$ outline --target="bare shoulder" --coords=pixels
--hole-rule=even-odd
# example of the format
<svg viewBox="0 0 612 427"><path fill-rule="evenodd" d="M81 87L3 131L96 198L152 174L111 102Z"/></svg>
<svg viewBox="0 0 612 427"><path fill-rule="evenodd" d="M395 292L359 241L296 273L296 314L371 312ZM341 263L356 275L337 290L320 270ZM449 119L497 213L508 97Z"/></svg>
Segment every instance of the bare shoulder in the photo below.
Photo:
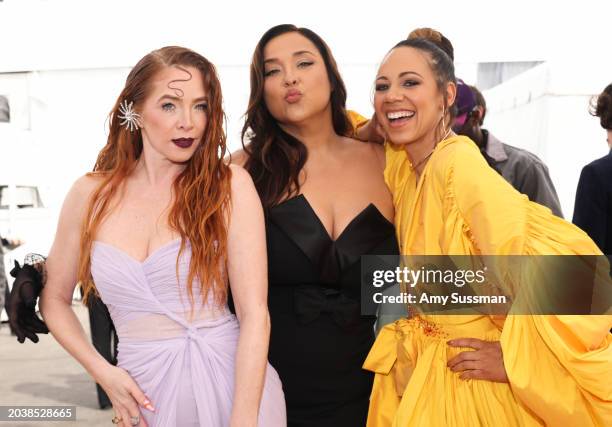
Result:
<svg viewBox="0 0 612 427"><path fill-rule="evenodd" d="M232 215L239 214L253 215L256 210L261 210L261 202L252 179L249 173L245 169L238 165L230 164L229 166L232 174L231 181L231 199Z"/></svg>
<svg viewBox="0 0 612 427"><path fill-rule="evenodd" d="M245 165L248 158L248 154L244 149L240 149L232 153L227 157L226 156L226 161L231 164L234 165L244 166Z"/></svg>
<svg viewBox="0 0 612 427"><path fill-rule="evenodd" d="M93 192L102 183L104 179L104 175L97 173L87 173L77 179L74 183L72 188L82 194L87 194Z"/></svg>
<svg viewBox="0 0 612 427"><path fill-rule="evenodd" d="M378 165L384 169L385 165L385 148L384 144L373 142L366 142L347 137L348 145L359 154L365 156L372 159L376 159Z"/></svg>
<svg viewBox="0 0 612 427"><path fill-rule="evenodd" d="M386 162L385 151L385 146L384 144L374 143L368 143L369 148L372 150L374 154L375 154L380 166L384 169L385 167Z"/></svg>
<svg viewBox="0 0 612 427"><path fill-rule="evenodd" d="M65 198L60 214L54 247L56 243L61 247L69 247L61 245L77 245L80 238L80 228L86 215L87 209L92 196L103 181L104 177L100 174L86 174L75 181Z"/></svg>
<svg viewBox="0 0 612 427"><path fill-rule="evenodd" d="M250 194L255 192L255 189L253 181L250 175L242 166L233 163L229 165L231 172L231 191L233 197L240 197L246 194Z"/></svg>
<svg viewBox="0 0 612 427"><path fill-rule="evenodd" d="M70 203L74 207L85 205L89 200L95 191L101 184L104 178L101 174L97 174L89 173L78 178L73 184L66 197L66 203Z"/></svg>
<svg viewBox="0 0 612 427"><path fill-rule="evenodd" d="M232 185L236 184L238 185L242 184L253 183L250 174L240 165L236 164L232 162L229 166L231 171L232 176L231 181L232 179Z"/></svg>

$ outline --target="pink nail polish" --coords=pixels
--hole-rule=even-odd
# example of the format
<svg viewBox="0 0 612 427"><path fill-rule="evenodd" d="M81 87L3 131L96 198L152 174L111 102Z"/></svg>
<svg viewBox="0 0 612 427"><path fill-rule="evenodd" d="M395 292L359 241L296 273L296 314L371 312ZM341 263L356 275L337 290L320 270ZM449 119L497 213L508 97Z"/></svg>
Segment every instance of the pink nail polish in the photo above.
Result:
<svg viewBox="0 0 612 427"><path fill-rule="evenodd" d="M143 406L150 411L154 412L155 410L155 409L152 405L149 399L145 399L142 403Z"/></svg>

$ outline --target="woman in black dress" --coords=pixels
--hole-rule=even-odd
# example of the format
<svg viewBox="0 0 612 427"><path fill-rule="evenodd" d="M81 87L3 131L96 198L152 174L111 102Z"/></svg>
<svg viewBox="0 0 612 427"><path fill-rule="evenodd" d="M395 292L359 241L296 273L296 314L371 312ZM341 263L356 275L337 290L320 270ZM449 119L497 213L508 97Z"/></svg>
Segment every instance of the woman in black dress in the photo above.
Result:
<svg viewBox="0 0 612 427"><path fill-rule="evenodd" d="M346 90L329 49L320 37L310 30L289 25L279 25L265 33L256 47L251 66L251 94L243 132L244 150L234 154L233 161L243 165L251 173L266 213L269 279L269 308L272 324L269 359L280 375L286 398L289 427L356 427L365 425L373 377L361 368L374 340L374 317L360 314L360 256L368 254L398 254L394 230L392 198L383 180L384 151L381 145L360 142L346 136L352 132L345 112Z"/></svg>

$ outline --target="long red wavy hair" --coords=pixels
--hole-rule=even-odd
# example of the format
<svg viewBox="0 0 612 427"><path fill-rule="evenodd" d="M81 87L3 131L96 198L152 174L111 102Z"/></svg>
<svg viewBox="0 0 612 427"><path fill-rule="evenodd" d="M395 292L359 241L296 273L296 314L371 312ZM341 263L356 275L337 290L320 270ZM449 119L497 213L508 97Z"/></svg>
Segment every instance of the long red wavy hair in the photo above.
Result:
<svg viewBox="0 0 612 427"><path fill-rule="evenodd" d="M168 216L169 226L181 235L179 258L185 248L187 240L191 243L192 256L187 281L187 289L190 302L194 305L193 282L196 277L201 284L204 302L212 291L216 304L223 304L227 299L227 284L225 273L227 250L227 210L230 197L230 185L231 171L223 159L227 151L220 83L214 65L201 55L186 48L171 46L153 51L141 59L129 73L125 85L109 115L109 133L106 145L100 152L91 175L101 177L101 183L93 193L89 202L85 219L82 226L78 279L82 287L84 301L97 292L91 276L90 264L91 247L99 226L111 210L111 203L120 192L124 182L134 169L143 149L141 131L130 132L125 126L120 126L119 108L122 101L133 102L134 109L138 111L149 92L153 77L164 68L172 66L193 67L200 71L208 99L207 123L202 142L173 184L173 202Z"/></svg>

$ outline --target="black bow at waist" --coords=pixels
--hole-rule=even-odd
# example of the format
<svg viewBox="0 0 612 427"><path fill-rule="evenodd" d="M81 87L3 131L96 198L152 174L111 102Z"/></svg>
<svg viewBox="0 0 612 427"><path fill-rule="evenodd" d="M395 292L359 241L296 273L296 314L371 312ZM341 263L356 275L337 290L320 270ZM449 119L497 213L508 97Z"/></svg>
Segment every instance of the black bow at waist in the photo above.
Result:
<svg viewBox="0 0 612 427"><path fill-rule="evenodd" d="M300 323L305 324L312 322L316 319L323 313L328 313L340 327L349 328L357 323L360 318L360 303L344 294L341 290L332 288L326 288L319 286L307 285L297 286L294 290L294 306L296 317Z"/></svg>

